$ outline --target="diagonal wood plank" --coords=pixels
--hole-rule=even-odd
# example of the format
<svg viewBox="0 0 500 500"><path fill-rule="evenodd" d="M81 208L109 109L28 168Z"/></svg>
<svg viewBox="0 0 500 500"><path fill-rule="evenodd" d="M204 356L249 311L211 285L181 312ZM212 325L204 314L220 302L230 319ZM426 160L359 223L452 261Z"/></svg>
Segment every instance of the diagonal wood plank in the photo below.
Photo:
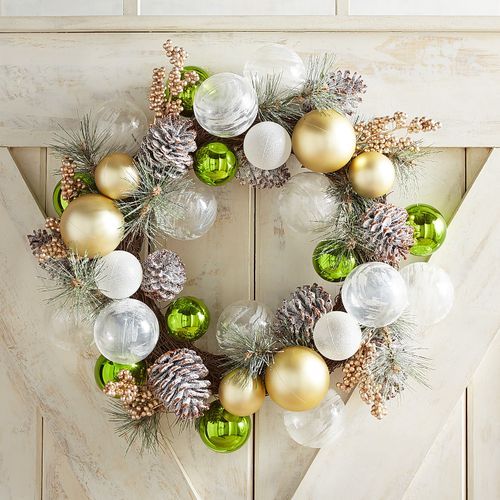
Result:
<svg viewBox="0 0 500 500"><path fill-rule="evenodd" d="M334 444L321 450L297 490L294 499L319 498L326 491L334 492L337 498L399 500L403 495L439 432L480 362L493 338L500 329L500 312L497 301L500 291L500 263L497 258L500 245L500 226L496 223L500 217L500 204L497 197L497 189L500 182L500 150L495 149L492 153L457 213L450 227L445 245L431 260L448 271L456 287L455 306L446 320L428 330L422 340L436 368L430 374L431 391L419 387L399 406L394 406L388 416L380 423L370 416L357 395L352 398L346 408L347 429ZM362 480L353 481L351 474L345 474L346 469L362 471Z"/></svg>

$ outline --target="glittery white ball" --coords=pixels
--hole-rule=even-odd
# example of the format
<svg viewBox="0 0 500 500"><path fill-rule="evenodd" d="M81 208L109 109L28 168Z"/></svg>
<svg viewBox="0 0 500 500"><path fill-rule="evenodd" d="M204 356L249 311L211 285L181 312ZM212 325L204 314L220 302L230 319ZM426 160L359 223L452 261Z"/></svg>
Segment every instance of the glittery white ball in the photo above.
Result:
<svg viewBox="0 0 500 500"><path fill-rule="evenodd" d="M417 324L424 327L433 325L445 318L452 308L454 300L454 287L447 273L439 267L430 263L420 262L408 265L401 270L401 274L406 284L408 291L409 306L408 310L413 317Z"/></svg>
<svg viewBox="0 0 500 500"><path fill-rule="evenodd" d="M342 301L346 311L350 314L362 325L370 327L382 327L392 323L401 315L408 303L406 286L401 274L388 264L377 262L362 264L354 269L347 277L341 290Z"/></svg>
<svg viewBox="0 0 500 500"><path fill-rule="evenodd" d="M99 274L96 280L97 285L100 291L106 296L113 299L123 299L129 297L135 293L141 285L142 279L142 267L138 259L130 253L122 250L118 250L110 253L100 259L99 263L101 267Z"/></svg>
<svg viewBox="0 0 500 500"><path fill-rule="evenodd" d="M249 162L255 167L265 170L273 170L283 165L288 159L291 153L291 138L285 128L278 124L273 122L268 121L266 122L261 122L251 127L245 136L243 147L245 155Z"/></svg>
<svg viewBox="0 0 500 500"><path fill-rule="evenodd" d="M268 78L274 78L277 82L278 90L290 90L299 88L304 84L306 77L306 69L304 63L298 54L287 46L279 44L269 44L258 48L245 63L243 72L244 76L250 80L257 80L264 81Z"/></svg>
<svg viewBox="0 0 500 500"><path fill-rule="evenodd" d="M231 73L219 73L208 78L199 86L194 99L194 114L200 126L213 135L220 137L235 137L246 131L253 123L257 115L258 107L257 95L254 88L248 80L238 75Z"/></svg>
<svg viewBox="0 0 500 500"><path fill-rule="evenodd" d="M359 348L362 340L362 334L360 326L354 318L345 312L339 311L332 311L321 316L314 327L313 334L314 343L318 351L326 358L339 361L344 360L354 355Z"/></svg>

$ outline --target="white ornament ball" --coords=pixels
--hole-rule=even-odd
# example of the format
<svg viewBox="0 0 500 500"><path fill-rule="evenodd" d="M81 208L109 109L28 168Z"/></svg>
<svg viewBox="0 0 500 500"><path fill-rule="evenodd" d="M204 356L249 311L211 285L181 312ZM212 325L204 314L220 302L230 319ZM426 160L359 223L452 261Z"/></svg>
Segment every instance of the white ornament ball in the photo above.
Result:
<svg viewBox="0 0 500 500"><path fill-rule="evenodd" d="M272 170L278 168L284 164L290 156L292 146L290 136L284 127L274 122L266 121L252 126L245 136L243 147L245 155L249 162L255 167L265 170Z"/></svg>
<svg viewBox="0 0 500 500"><path fill-rule="evenodd" d="M213 135L219 137L234 137L244 133L253 123L258 113L258 101L256 91L247 79L232 73L219 73L208 78L199 86L194 99L194 112L196 119L201 127Z"/></svg>
<svg viewBox="0 0 500 500"><path fill-rule="evenodd" d="M330 182L326 176L320 173L308 172L303 172L292 177L280 192L278 199L280 216L285 225L293 231L300 233L310 233L320 226L324 225L333 214L335 210L336 204L332 197L327 196L327 191L330 186Z"/></svg>
<svg viewBox="0 0 500 500"><path fill-rule="evenodd" d="M349 274L345 281L341 291L342 301L346 311L354 317L356 321L362 325L370 327L382 327L392 323L397 320L407 306L408 302L406 285L400 273L388 264L377 262L373 262L358 266Z"/></svg>
<svg viewBox="0 0 500 500"><path fill-rule="evenodd" d="M448 275L442 268L430 263L418 262L409 265L402 269L400 273L407 286L409 305L408 310L418 325L425 327L433 325L439 322L447 316L453 306L454 298L454 287Z"/></svg>
<svg viewBox="0 0 500 500"><path fill-rule="evenodd" d="M99 260L101 267L99 274L96 280L97 285L100 291L106 296L112 299L122 299L132 296L139 288L142 281L142 267L139 261L135 256L128 252L120 250L116 250L103 257Z"/></svg>
<svg viewBox="0 0 500 500"><path fill-rule="evenodd" d="M361 345L362 337L361 328L355 319L347 313L340 311L332 311L321 316L314 327L313 334L314 343L318 351L325 357L332 360L341 361L346 359L354 355Z"/></svg>
<svg viewBox="0 0 500 500"><path fill-rule="evenodd" d="M279 44L269 44L258 48L245 63L243 73L245 77L252 81L259 81L264 82L269 78L276 80L279 91L296 89L301 87L304 83L306 79L306 69L304 63L298 54L287 46Z"/></svg>

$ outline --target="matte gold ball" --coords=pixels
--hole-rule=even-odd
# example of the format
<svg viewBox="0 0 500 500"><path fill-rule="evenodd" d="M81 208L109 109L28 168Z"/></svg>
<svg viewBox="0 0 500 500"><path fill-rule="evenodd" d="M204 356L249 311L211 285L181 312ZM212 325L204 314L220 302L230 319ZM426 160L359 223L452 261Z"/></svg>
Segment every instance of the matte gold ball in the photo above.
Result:
<svg viewBox="0 0 500 500"><path fill-rule="evenodd" d="M104 157L98 164L95 170L95 179L96 185L100 193L112 199L123 199L128 197L138 188L140 180L139 173L134 164L133 159L130 155L121 153L113 153Z"/></svg>
<svg viewBox="0 0 500 500"><path fill-rule="evenodd" d="M333 110L326 110L322 111L314 110L303 116L295 126L292 136L292 146L294 154L302 165L311 170L322 173L334 172L347 164L354 154L356 145L356 135L353 127L349 120L339 113Z"/></svg>
<svg viewBox="0 0 500 500"><path fill-rule="evenodd" d="M219 398L222 405L228 412L241 417L250 415L258 411L264 402L265 398L265 392L264 385L260 378L253 378L246 377L243 370L234 370L224 376L219 385Z"/></svg>
<svg viewBox="0 0 500 500"><path fill-rule="evenodd" d="M328 368L322 357L312 349L300 346L294 346L285 348L274 357L274 362L267 369L265 375L265 385L270 397L276 404L289 411L305 411L318 406L325 396L329 388L330 380Z"/></svg>
<svg viewBox="0 0 500 500"><path fill-rule="evenodd" d="M354 191L361 196L368 198L374 198L382 196L386 194L391 190L395 180L395 170L392 161L386 156L378 152L364 152L354 158L349 165L348 175Z"/></svg>
<svg viewBox="0 0 500 500"><path fill-rule="evenodd" d="M60 227L61 236L67 247L79 255L86 255L91 258L108 254L118 246L123 237L124 225L124 219L123 215L110 198L97 194L85 194L80 196L71 202L61 216Z"/></svg>

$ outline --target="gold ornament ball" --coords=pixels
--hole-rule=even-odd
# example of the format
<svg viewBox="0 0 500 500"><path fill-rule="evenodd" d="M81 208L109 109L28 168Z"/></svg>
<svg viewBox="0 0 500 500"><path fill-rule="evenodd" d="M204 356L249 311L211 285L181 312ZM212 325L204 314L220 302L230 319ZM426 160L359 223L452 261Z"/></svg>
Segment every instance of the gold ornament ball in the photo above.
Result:
<svg viewBox="0 0 500 500"><path fill-rule="evenodd" d="M133 159L130 155L122 153L113 153L104 157L98 164L95 170L95 179L96 185L100 193L112 199L120 200L128 197L138 188L140 180L139 173L134 164Z"/></svg>
<svg viewBox="0 0 500 500"><path fill-rule="evenodd" d="M265 383L269 396L277 404L288 411L305 411L317 407L325 396L329 388L330 380L328 368L322 357L312 349L300 346L294 346L285 348L274 357L274 362L267 369L265 375Z"/></svg>
<svg viewBox="0 0 500 500"><path fill-rule="evenodd" d="M351 162L349 166L348 175L352 186L355 192L361 196L368 198L374 198L382 196L386 194L391 190L395 180L395 170L392 161L386 156L378 152L373 151L362 153L355 157Z"/></svg>
<svg viewBox="0 0 500 500"><path fill-rule="evenodd" d="M265 392L264 385L260 378L251 378L246 375L243 370L236 369L232 371L223 377L219 386L219 399L224 409L230 413L239 417L248 416L258 411L264 402L265 398Z"/></svg>
<svg viewBox="0 0 500 500"><path fill-rule="evenodd" d="M124 223L123 215L110 198L97 194L85 194L80 196L71 202L61 216L60 227L61 236L67 247L79 255L85 255L91 258L108 254L118 246L123 237Z"/></svg>
<svg viewBox="0 0 500 500"><path fill-rule="evenodd" d="M321 173L335 172L347 164L354 154L356 145L356 135L353 127L349 120L339 113L333 110L326 110L322 111L314 110L303 116L295 126L292 136L292 146L294 154L302 165L313 171Z"/></svg>

